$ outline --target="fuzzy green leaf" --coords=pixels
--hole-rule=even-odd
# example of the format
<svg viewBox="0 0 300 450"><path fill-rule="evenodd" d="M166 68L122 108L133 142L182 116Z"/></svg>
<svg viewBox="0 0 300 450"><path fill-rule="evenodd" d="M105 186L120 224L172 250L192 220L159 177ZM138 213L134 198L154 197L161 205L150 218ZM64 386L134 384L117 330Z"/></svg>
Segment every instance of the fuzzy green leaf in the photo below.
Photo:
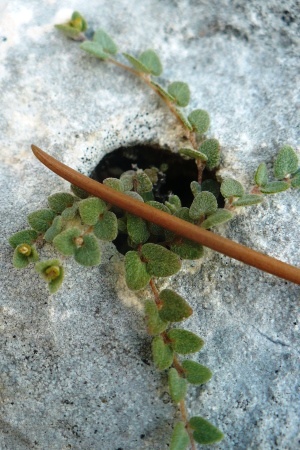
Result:
<svg viewBox="0 0 300 450"><path fill-rule="evenodd" d="M147 241L150 235L150 234L148 230L146 221L139 217L135 216L131 214L127 214L127 230L128 234L131 239L135 244L139 244L143 243Z"/></svg>
<svg viewBox="0 0 300 450"><path fill-rule="evenodd" d="M176 403L178 403L185 397L187 389L187 380L184 378L180 377L180 376L175 368L171 368L168 373L168 383L171 399Z"/></svg>
<svg viewBox="0 0 300 450"><path fill-rule="evenodd" d="M35 247L31 246L30 245L25 243L25 246L29 248L30 254L28 255L23 254L20 250L24 245L24 244L21 244L16 247L14 251L13 258L13 265L15 268L20 269L27 267L29 263L34 262L36 262L39 258L37 251L36 251Z"/></svg>
<svg viewBox="0 0 300 450"><path fill-rule="evenodd" d="M224 198L237 197L242 197L244 194L244 189L240 182L234 179L229 178L224 180L223 180L221 184L220 191Z"/></svg>
<svg viewBox="0 0 300 450"><path fill-rule="evenodd" d="M150 179L147 174L143 171L142 170L138 170L135 175L134 180L136 190L139 194L143 194L141 193L152 191L153 187L152 183Z"/></svg>
<svg viewBox="0 0 300 450"><path fill-rule="evenodd" d="M112 241L117 238L118 232L118 223L116 215L113 212L109 211L105 211L100 217L98 221L94 226L94 233L97 238L104 241Z"/></svg>
<svg viewBox="0 0 300 450"><path fill-rule="evenodd" d="M166 344L161 336L155 336L152 342L152 351L153 359L154 363L159 370L164 370L168 368L169 368L173 361L174 352L173 351L170 347L170 346Z"/></svg>
<svg viewBox="0 0 300 450"><path fill-rule="evenodd" d="M168 87L168 93L175 98L175 100L178 106L182 107L186 107L188 104L190 100L190 90L188 84L178 81L179 82L176 81L171 83Z"/></svg>
<svg viewBox="0 0 300 450"><path fill-rule="evenodd" d="M201 134L205 133L208 129L210 124L210 120L209 115L206 111L199 109L192 111L188 116L188 120L191 125L193 130L198 133Z"/></svg>
<svg viewBox="0 0 300 450"><path fill-rule="evenodd" d="M16 248L19 244L23 244L23 243L31 245L38 237L38 233L34 230L30 229L26 229L16 233L9 238L9 244L14 248Z"/></svg>
<svg viewBox="0 0 300 450"><path fill-rule="evenodd" d="M77 40L78 39L81 37L81 31L68 24L57 24L56 23L55 28L62 32L65 36L69 37L69 38Z"/></svg>
<svg viewBox="0 0 300 450"><path fill-rule="evenodd" d="M288 183L284 181L272 181L274 182L270 182L260 188L261 192L267 194L273 194L281 192L287 190L289 187L289 183Z"/></svg>
<svg viewBox="0 0 300 450"><path fill-rule="evenodd" d="M60 216L56 216L58 217L55 217L50 228L49 227L44 236L44 239L48 242L52 242L55 237L62 231L63 223L62 217Z"/></svg>
<svg viewBox="0 0 300 450"><path fill-rule="evenodd" d="M71 191L78 197L82 199L88 198L90 194L84 190L75 185L71 184Z"/></svg>
<svg viewBox="0 0 300 450"><path fill-rule="evenodd" d="M28 215L28 222L33 229L40 233L45 233L47 230L51 225L56 215L52 210L48 209L43 209L34 212Z"/></svg>
<svg viewBox="0 0 300 450"><path fill-rule="evenodd" d="M206 163L206 167L210 170L211 170L219 166L220 162L220 145L218 140L216 139L207 139L200 145L199 150L202 154L206 155L207 159Z"/></svg>
<svg viewBox="0 0 300 450"><path fill-rule="evenodd" d="M103 180L103 184L110 187L111 188L119 192L123 192L124 190L122 182L119 179L110 177Z"/></svg>
<svg viewBox="0 0 300 450"><path fill-rule="evenodd" d="M150 49L145 51L139 56L139 62L140 62L146 67L147 67L149 73L155 76L160 76L163 70L161 62L158 56L155 51L154 51Z"/></svg>
<svg viewBox="0 0 300 450"><path fill-rule="evenodd" d="M124 191L125 194L137 200L144 202L143 197L141 195L134 191Z"/></svg>
<svg viewBox="0 0 300 450"><path fill-rule="evenodd" d="M181 121L184 126L191 131L193 130L193 126L190 122L188 118L184 115L180 109L176 108L175 110L177 115Z"/></svg>
<svg viewBox="0 0 300 450"><path fill-rule="evenodd" d="M180 148L178 152L180 154L187 157L200 160L206 162L208 158L207 157L205 154L200 152L200 151L190 148Z"/></svg>
<svg viewBox="0 0 300 450"><path fill-rule="evenodd" d="M256 185L260 186L264 186L267 184L268 180L268 174L267 167L265 163L261 163L256 170L254 178Z"/></svg>
<svg viewBox="0 0 300 450"><path fill-rule="evenodd" d="M84 266L92 266L99 265L101 256L100 250L99 243L94 235L89 234L82 236L83 242L80 246L76 246L75 250L74 255L75 260L80 264Z"/></svg>
<svg viewBox="0 0 300 450"><path fill-rule="evenodd" d="M80 43L80 48L87 52L88 53L100 59L101 60L105 60L109 59L110 55L104 51L102 47L99 43L90 41L86 41L81 44Z"/></svg>
<svg viewBox="0 0 300 450"><path fill-rule="evenodd" d="M60 214L67 208L72 206L74 202L74 196L68 193L57 193L48 197L48 203L50 207L56 214Z"/></svg>
<svg viewBox="0 0 300 450"><path fill-rule="evenodd" d="M73 204L73 206L67 208L61 213L61 217L65 220L68 221L73 219L78 213L78 207L79 203L77 202Z"/></svg>
<svg viewBox="0 0 300 450"><path fill-rule="evenodd" d="M138 59L127 53L123 53L123 55L137 71L144 73L150 74L151 73L150 69L146 66Z"/></svg>
<svg viewBox="0 0 300 450"><path fill-rule="evenodd" d="M48 282L48 287L51 293L56 293L62 283L64 276L64 269L60 261L56 259L52 260L43 261L36 263L35 268L37 272L41 275L44 280Z"/></svg>
<svg viewBox="0 0 300 450"><path fill-rule="evenodd" d="M180 354L186 354L198 352L204 345L204 341L199 337L195 334L187 330L174 328L170 330L167 334L169 338L172 342L171 345L174 351Z"/></svg>
<svg viewBox="0 0 300 450"><path fill-rule="evenodd" d="M160 95L170 101L174 102L175 100L175 98L171 95L160 85L159 84L152 81L151 82L151 83L158 91Z"/></svg>
<svg viewBox="0 0 300 450"><path fill-rule="evenodd" d="M53 239L53 243L56 249L64 255L69 256L74 254L76 248L76 244L75 240L81 235L81 231L77 228L73 227L63 231L59 234Z"/></svg>
<svg viewBox="0 0 300 450"><path fill-rule="evenodd" d="M263 200L262 196L260 195L250 194L246 194L239 198L231 204L233 205L231 206L245 206L257 204L261 203Z"/></svg>
<svg viewBox="0 0 300 450"><path fill-rule="evenodd" d="M98 29L94 34L93 39L94 42L101 46L104 51L105 52L113 55L117 53L118 49L115 43L111 37L103 30L102 29Z"/></svg>
<svg viewBox="0 0 300 450"><path fill-rule="evenodd" d="M206 219L202 222L201 227L207 229L219 225L228 221L232 219L234 216L231 212L225 209L219 208L216 212L212 214Z"/></svg>
<svg viewBox="0 0 300 450"><path fill-rule="evenodd" d="M192 181L190 184L190 188L194 197L199 193L201 192L202 188L201 184L196 181Z"/></svg>
<svg viewBox="0 0 300 450"><path fill-rule="evenodd" d="M189 304L187 303L185 299L175 292L169 289L165 289L160 292L159 297L162 303L162 305L159 311L160 318L163 320L173 322L179 322L187 318L191 315L193 311Z"/></svg>
<svg viewBox="0 0 300 450"><path fill-rule="evenodd" d="M157 307L154 301L150 300L146 300L145 305L145 319L147 328L147 332L151 335L156 335L162 333L168 327L169 323L170 322L164 321L162 320L159 315Z"/></svg>
<svg viewBox="0 0 300 450"><path fill-rule="evenodd" d="M145 263L141 261L139 254L135 251L128 251L125 256L125 278L127 286L132 290L139 290L144 288L149 282L152 276L147 272Z"/></svg>
<svg viewBox="0 0 300 450"><path fill-rule="evenodd" d="M135 171L133 170L128 170L130 171L123 172L121 176L120 175L120 180L123 187L123 191L131 191L131 190L133 187L133 179L135 175Z"/></svg>
<svg viewBox="0 0 300 450"><path fill-rule="evenodd" d="M286 145L282 147L277 156L274 165L274 174L276 178L280 180L284 178L288 175L292 174L296 172L298 168L298 159L297 155L292 147Z"/></svg>
<svg viewBox="0 0 300 450"><path fill-rule="evenodd" d="M167 277L173 275L179 271L181 267L181 262L179 257L172 252L157 244L148 243L148 244L143 245L141 253L146 262L147 271L151 276L162 277Z"/></svg>
<svg viewBox="0 0 300 450"><path fill-rule="evenodd" d="M186 449L190 442L189 436L184 425L185 424L181 422L177 422L174 428L172 435L170 446L170 450L186 450Z"/></svg>
<svg viewBox="0 0 300 450"><path fill-rule="evenodd" d="M291 177L291 186L294 188L299 188L300 186L300 172L297 172L293 177L292 179Z"/></svg>
<svg viewBox="0 0 300 450"><path fill-rule="evenodd" d="M179 209L180 207L181 209L181 202L180 198L176 195L169 195L168 201L165 202L165 204L170 210L173 213Z"/></svg>
<svg viewBox="0 0 300 450"><path fill-rule="evenodd" d="M189 360L185 360L182 362L182 366L184 370L187 381L192 384L203 384L207 382L211 379L212 375L212 373L209 368L198 363L194 361Z"/></svg>
<svg viewBox="0 0 300 450"><path fill-rule="evenodd" d="M212 444L218 442L222 440L224 436L222 432L208 421L201 417L192 417L189 422L190 427L194 430L193 436L196 442L204 445L208 444Z"/></svg>
<svg viewBox="0 0 300 450"><path fill-rule="evenodd" d="M220 193L220 184L216 181L212 179L206 179L208 180L204 180L201 186L202 190L211 192L216 198L218 198Z"/></svg>
<svg viewBox="0 0 300 450"><path fill-rule="evenodd" d="M106 209L106 205L104 201L98 198L94 197L90 197L88 198L80 201L79 204L79 212L83 223L89 225L94 225L97 223L100 214L103 214Z"/></svg>
<svg viewBox="0 0 300 450"><path fill-rule="evenodd" d="M202 245L190 240L183 238L179 237L175 237L173 241L169 244L170 246L170 250L175 253L182 259L194 260L199 259L203 256L204 250Z"/></svg>
<svg viewBox="0 0 300 450"><path fill-rule="evenodd" d="M214 213L218 208L218 204L215 196L211 192L205 191L196 195L193 201L189 210L189 216L194 220L200 219L204 216L210 215Z"/></svg>
<svg viewBox="0 0 300 450"><path fill-rule="evenodd" d="M148 229L150 233L156 236L159 236L164 235L164 229L158 225L154 224L155 223L148 222ZM170 209L168 207L161 203L156 201L147 201L146 203L151 206L162 211L167 212L165 213L170 213Z"/></svg>
<svg viewBox="0 0 300 450"><path fill-rule="evenodd" d="M189 208L185 207L179 207L173 214L174 216L186 221L190 223L194 223L192 219L190 218L189 213ZM176 242L183 242L182 238L174 233L174 232L167 230L165 230L165 234L167 242L172 244L176 244Z"/></svg>

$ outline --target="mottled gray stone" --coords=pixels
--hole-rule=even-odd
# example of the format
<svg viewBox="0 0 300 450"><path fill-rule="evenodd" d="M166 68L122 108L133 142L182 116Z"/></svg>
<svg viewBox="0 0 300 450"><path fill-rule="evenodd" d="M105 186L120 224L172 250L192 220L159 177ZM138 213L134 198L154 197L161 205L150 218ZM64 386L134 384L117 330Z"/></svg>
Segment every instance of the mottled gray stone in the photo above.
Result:
<svg viewBox="0 0 300 450"><path fill-rule="evenodd" d="M30 144L34 143L74 168L88 174L103 155L122 145L154 143L176 151L181 136L180 128L154 94L131 76L114 67L99 62L80 51L77 44L66 40L53 29L53 24L67 19L72 10L79 9L94 28L101 26L113 35L123 51L138 52L150 47L158 50L165 67L163 80L182 80L189 83L192 93L191 107L209 110L212 120L210 135L221 140L223 154L220 176L231 175L250 187L254 169L264 160L270 168L275 154L283 143L299 146L299 1L228 1L147 0L142 2L94 0L85 3L69 0L67 8L56 0L42 2L13 0L0 3L1 181L1 349L0 394L2 410L0 448L4 450L43 449L117 450L166 449L176 412L168 397L165 375L157 373L152 364L149 347L150 340L144 330L140 295L130 293L124 285L122 260L112 244L103 246L103 263L99 268L83 269L66 260L67 274L63 289L52 297L33 270L13 270L7 236L26 227L26 214L46 204L46 196L68 187L66 183L40 165L31 154ZM192 303L195 313L185 326L203 336L207 345L195 358L213 369L214 377L206 386L189 389L188 413L206 417L222 429L227 437L214 449L297 449L299 444L299 322L299 287L246 266L208 250L203 264L186 264L182 273L170 282ZM227 226L220 227L218 233L295 265L299 265L299 192L292 191L267 198L262 205L243 211ZM53 250L46 245L42 255L53 256Z"/></svg>

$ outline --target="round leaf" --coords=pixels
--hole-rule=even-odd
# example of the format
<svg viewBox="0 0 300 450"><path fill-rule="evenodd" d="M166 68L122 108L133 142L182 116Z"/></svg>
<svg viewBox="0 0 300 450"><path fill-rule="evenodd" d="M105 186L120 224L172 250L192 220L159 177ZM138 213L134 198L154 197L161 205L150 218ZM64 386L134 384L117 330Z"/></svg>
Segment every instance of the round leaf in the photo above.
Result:
<svg viewBox="0 0 300 450"><path fill-rule="evenodd" d="M62 231L63 221L61 216L56 216L58 217L55 217L51 226L46 232L44 236L44 239L48 242L52 242L55 237Z"/></svg>
<svg viewBox="0 0 300 450"><path fill-rule="evenodd" d="M127 232L133 243L138 244L139 244L143 243L147 241L150 235L150 234L148 230L146 221L139 217L135 216L131 214L127 214Z"/></svg>
<svg viewBox="0 0 300 450"><path fill-rule="evenodd" d="M157 225L150 222L148 222L148 229L151 234L153 234L157 236L164 235L164 229L161 227ZM170 213L170 209L168 207L161 203L156 201L148 201L146 203L155 208L165 212L168 213Z"/></svg>
<svg viewBox="0 0 300 450"><path fill-rule="evenodd" d="M210 170L211 170L219 166L220 162L220 145L218 140L216 139L207 139L200 145L199 150L202 154L206 155L207 159L206 163L206 167Z"/></svg>
<svg viewBox="0 0 300 450"><path fill-rule="evenodd" d="M108 241L112 241L117 238L118 230L118 221L116 216L113 212L109 211L105 211L99 218L98 222L94 225L94 230L93 230L96 237L101 240Z"/></svg>
<svg viewBox="0 0 300 450"><path fill-rule="evenodd" d="M56 215L52 210L48 209L43 209L34 212L28 215L28 222L33 229L40 233L45 233L47 230L51 225Z"/></svg>
<svg viewBox="0 0 300 450"><path fill-rule="evenodd" d="M202 245L187 239L179 237L175 237L175 238L170 244L170 250L175 253L182 259L194 260L202 258L204 251L204 249Z"/></svg>
<svg viewBox="0 0 300 450"><path fill-rule="evenodd" d="M162 333L168 326L169 322L165 321L162 320L159 315L157 307L154 301L148 299L145 303L145 317L147 328L148 333L151 335L156 335Z"/></svg>
<svg viewBox="0 0 300 450"><path fill-rule="evenodd" d="M123 55L137 71L144 73L150 74L151 73L150 69L146 66L139 60L131 55L127 53L123 53Z"/></svg>
<svg viewBox="0 0 300 450"><path fill-rule="evenodd" d="M72 206L74 202L74 196L68 193L57 193L48 197L48 203L50 207L55 213L60 214L68 207Z"/></svg>
<svg viewBox="0 0 300 450"><path fill-rule="evenodd" d="M83 242L80 246L75 248L74 256L75 260L80 264L84 266L94 266L100 264L100 259L101 255L100 250L99 243L94 235L89 234L82 236Z"/></svg>
<svg viewBox="0 0 300 450"><path fill-rule="evenodd" d="M90 194L84 190L72 184L71 185L71 189L74 194L78 197L82 199L88 198Z"/></svg>
<svg viewBox="0 0 300 450"><path fill-rule="evenodd" d="M162 305L159 311L159 315L162 320L173 322L179 322L187 318L191 315L193 311L189 304L187 303L185 299L175 292L169 289L165 289L160 292L159 297L162 303Z"/></svg>
<svg viewBox="0 0 300 450"><path fill-rule="evenodd" d="M192 384L203 384L207 382L211 379L212 375L212 373L209 368L198 363L194 361L188 360L186 360L182 362L182 366L184 370L187 381Z"/></svg>
<svg viewBox="0 0 300 450"><path fill-rule="evenodd" d="M81 231L77 228L75 226L64 231L59 234L53 239L53 243L56 249L64 255L66 256L73 255L75 251L76 247L75 239L79 237L81 235Z"/></svg>
<svg viewBox="0 0 300 450"><path fill-rule="evenodd" d="M31 244L38 238L38 233L34 230L30 229L26 229L18 232L13 235L9 238L9 244L14 248L15 248L20 244L25 243L30 245Z"/></svg>
<svg viewBox="0 0 300 450"><path fill-rule="evenodd" d="M155 51L154 51L150 49L145 51L139 56L139 62L141 62L148 70L152 75L157 76L161 75L163 69L162 66L161 62L158 56Z"/></svg>
<svg viewBox="0 0 300 450"><path fill-rule="evenodd" d="M137 252L135 251L128 251L125 256L125 278L127 286L132 290L139 290L144 288L149 282L151 278L149 274L146 270L146 263L142 262Z"/></svg>
<svg viewBox="0 0 300 450"><path fill-rule="evenodd" d="M179 271L181 267L181 262L179 257L172 252L157 244L148 243L148 244L143 245L141 252L142 255L145 260L147 272L152 276L161 277L167 277L173 275Z"/></svg>
<svg viewBox="0 0 300 450"><path fill-rule="evenodd" d="M171 368L168 373L168 383L171 399L176 403L178 403L185 397L187 389L187 380L181 377L180 376L175 368Z"/></svg>
<svg viewBox="0 0 300 450"><path fill-rule="evenodd" d="M174 328L170 330L167 334L171 341L171 345L174 351L180 354L186 354L198 352L204 345L204 341L199 337L195 334L187 330Z"/></svg>
<svg viewBox="0 0 300 450"><path fill-rule="evenodd" d="M188 116L188 120L189 122L192 126L193 130L200 134L202 134L206 132L209 127L210 123L210 120L209 115L206 111L199 109L192 111Z"/></svg>
<svg viewBox="0 0 300 450"><path fill-rule="evenodd" d="M98 198L94 197L90 197L88 198L80 201L79 204L79 213L81 217L83 223L89 225L95 225L97 222L100 214L103 214L106 209L106 205L104 201Z"/></svg>
<svg viewBox="0 0 300 450"><path fill-rule="evenodd" d="M189 422L190 427L194 430L193 436L196 442L203 444L212 444L218 442L222 440L224 436L222 432L208 421L201 417L192 417Z"/></svg>
<svg viewBox="0 0 300 450"><path fill-rule="evenodd" d="M217 210L218 206L218 204L216 198L211 192L205 191L196 195L193 201L189 210L189 214L192 219L195 220L200 219L201 217L209 215L213 213Z"/></svg>
<svg viewBox="0 0 300 450"><path fill-rule="evenodd" d="M183 423L182 422L178 422L174 427L170 445L170 450L186 450L186 449L190 442L189 436L187 431Z"/></svg>
<svg viewBox="0 0 300 450"><path fill-rule="evenodd" d="M153 339L152 344L152 351L153 359L154 363L159 370L164 370L170 367L173 361L174 351L166 344L161 336L157 336Z"/></svg>
<svg viewBox="0 0 300 450"><path fill-rule="evenodd" d="M175 81L168 86L168 93L175 98L175 100L178 106L183 107L187 106L190 100L190 91L189 87L186 83L178 81Z"/></svg>
<svg viewBox="0 0 300 450"><path fill-rule="evenodd" d="M224 198L237 197L242 197L244 194L244 189L240 182L234 179L229 178L224 180L223 180L221 184L220 191Z"/></svg>
<svg viewBox="0 0 300 450"><path fill-rule="evenodd" d="M254 178L256 185L260 186L264 186L267 184L268 180L268 176L267 167L265 163L261 163L256 170Z"/></svg>
<svg viewBox="0 0 300 450"><path fill-rule="evenodd" d="M80 48L87 52L88 53L102 60L105 60L109 58L110 56L109 54L104 51L101 45L96 42L86 41L80 45Z"/></svg>
<svg viewBox="0 0 300 450"><path fill-rule="evenodd" d="M274 174L276 178L280 180L284 178L288 175L292 174L296 172L298 168L298 158L295 152L292 147L287 145L282 147L277 156L274 165Z"/></svg>
<svg viewBox="0 0 300 450"><path fill-rule="evenodd" d="M110 177L103 180L103 184L110 187L115 190L119 192L123 192L124 190L122 182L119 179Z"/></svg>
<svg viewBox="0 0 300 450"><path fill-rule="evenodd" d="M93 39L94 42L100 45L105 52L111 54L116 54L118 49L115 43L111 37L103 30L102 29L98 29L94 34Z"/></svg>

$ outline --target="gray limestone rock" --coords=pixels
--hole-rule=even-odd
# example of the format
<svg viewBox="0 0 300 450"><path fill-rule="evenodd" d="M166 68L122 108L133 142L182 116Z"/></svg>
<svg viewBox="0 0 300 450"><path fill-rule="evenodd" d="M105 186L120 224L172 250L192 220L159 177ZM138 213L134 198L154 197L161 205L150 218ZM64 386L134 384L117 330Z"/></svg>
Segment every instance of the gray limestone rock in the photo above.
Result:
<svg viewBox="0 0 300 450"><path fill-rule="evenodd" d="M53 25L68 19L73 10L80 10L93 29L103 27L115 38L122 50L135 54L148 48L157 49L165 68L161 82L180 80L188 82L192 93L191 108L204 108L211 114L210 136L220 139L223 154L219 177L231 175L250 188L254 169L264 160L270 169L277 150L284 144L299 145L299 5L296 0L278 1L180 0L131 2L91 1L84 3L70 0L66 6L57 0L42 2L14 0L0 3L0 82L1 104L0 116L1 168L1 293L0 448L4 450L60 450L64 449L97 450L167 450L174 421L178 415L168 396L165 374L156 372L151 361L150 342L143 325L142 295L131 292L125 287L121 257L112 244L104 245L102 263L99 267L85 270L66 259L67 276L62 289L54 296L49 295L45 286L33 270L16 271L11 264L12 251L6 240L10 235L26 227L26 214L46 205L47 196L69 188L67 184L42 166L32 155L29 144L34 143L77 170L89 174L104 155L121 146L149 143L177 151L182 131L158 98L132 76L84 54L75 42L69 41L54 30ZM225 439L213 449L294 450L299 443L299 287L207 250L206 257L201 264L186 263L180 275L161 283L164 287L172 285L190 302L196 313L184 325L205 339L207 346L194 358L213 369L214 376L208 384L189 389L188 404L189 415L202 415L224 431ZM262 205L242 210L229 225L218 228L217 232L241 243L295 265L299 265L299 190L266 198ZM55 256L53 249L47 244L42 251L44 257Z"/></svg>

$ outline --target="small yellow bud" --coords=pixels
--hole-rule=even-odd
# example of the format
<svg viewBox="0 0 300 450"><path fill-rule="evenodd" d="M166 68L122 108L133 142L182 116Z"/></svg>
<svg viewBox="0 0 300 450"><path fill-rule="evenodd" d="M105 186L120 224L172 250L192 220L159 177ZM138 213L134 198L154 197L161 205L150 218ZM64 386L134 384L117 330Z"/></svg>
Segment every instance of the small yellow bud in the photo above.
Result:
<svg viewBox="0 0 300 450"><path fill-rule="evenodd" d="M84 241L82 237L83 236L78 236L80 237L75 238L74 243L75 241L75 244L79 247L83 245Z"/></svg>
<svg viewBox="0 0 300 450"><path fill-rule="evenodd" d="M30 255L32 251L32 249L30 245L28 244L20 244L18 247L18 252L23 255L26 256L30 256Z"/></svg>
<svg viewBox="0 0 300 450"><path fill-rule="evenodd" d="M51 281L57 278L60 274L60 267L58 266L51 266L47 268L44 273L46 274L48 281Z"/></svg>

